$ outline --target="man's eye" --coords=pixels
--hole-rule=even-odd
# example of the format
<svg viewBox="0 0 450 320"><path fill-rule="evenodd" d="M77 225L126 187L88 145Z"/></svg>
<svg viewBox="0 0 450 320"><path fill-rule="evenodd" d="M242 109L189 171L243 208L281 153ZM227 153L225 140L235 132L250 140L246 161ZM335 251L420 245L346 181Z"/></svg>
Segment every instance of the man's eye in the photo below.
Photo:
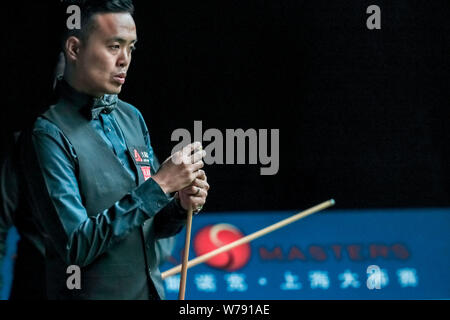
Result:
<svg viewBox="0 0 450 320"><path fill-rule="evenodd" d="M132 52L136 50L136 47L135 46L131 46L130 49Z"/></svg>
<svg viewBox="0 0 450 320"><path fill-rule="evenodd" d="M120 45L111 45L110 48L114 50L119 50L120 49Z"/></svg>

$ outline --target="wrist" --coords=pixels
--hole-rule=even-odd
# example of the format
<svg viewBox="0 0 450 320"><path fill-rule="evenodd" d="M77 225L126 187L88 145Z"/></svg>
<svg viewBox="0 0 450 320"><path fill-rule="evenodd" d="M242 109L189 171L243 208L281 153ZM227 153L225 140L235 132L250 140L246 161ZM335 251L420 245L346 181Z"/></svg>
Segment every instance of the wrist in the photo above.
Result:
<svg viewBox="0 0 450 320"><path fill-rule="evenodd" d="M173 192L173 191L170 190L166 183L156 174L157 175L153 176L153 180L158 184L163 191L164 193L169 194Z"/></svg>
<svg viewBox="0 0 450 320"><path fill-rule="evenodd" d="M182 205L180 199L178 195L178 193L176 193L174 197L175 204L180 213L186 214L187 212L187 211Z"/></svg>

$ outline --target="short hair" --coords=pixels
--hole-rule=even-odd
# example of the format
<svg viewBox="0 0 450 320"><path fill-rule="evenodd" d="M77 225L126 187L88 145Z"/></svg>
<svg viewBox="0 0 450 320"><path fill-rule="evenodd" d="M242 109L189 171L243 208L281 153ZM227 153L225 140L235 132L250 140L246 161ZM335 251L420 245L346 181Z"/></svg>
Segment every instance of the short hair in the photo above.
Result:
<svg viewBox="0 0 450 320"><path fill-rule="evenodd" d="M93 18L96 14L113 13L128 13L133 16L135 9L132 0L63 0L62 3L65 11L70 5L76 5L80 8L81 16L81 29L69 30L64 22L64 30L61 41L62 48L64 51L65 42L69 37L74 36L86 43L91 32L96 26L95 21Z"/></svg>

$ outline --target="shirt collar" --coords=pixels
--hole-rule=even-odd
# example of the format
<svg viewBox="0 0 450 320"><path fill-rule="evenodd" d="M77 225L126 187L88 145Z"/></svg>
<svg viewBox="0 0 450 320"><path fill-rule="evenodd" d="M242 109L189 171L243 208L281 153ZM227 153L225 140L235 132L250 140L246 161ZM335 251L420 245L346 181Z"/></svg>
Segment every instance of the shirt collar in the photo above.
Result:
<svg viewBox="0 0 450 320"><path fill-rule="evenodd" d="M118 96L114 94L106 94L99 98L80 92L76 90L72 87L62 78L58 83L57 89L59 97L65 99L69 101L78 108L84 116L90 120L94 119L98 119L100 113L104 113L109 114L116 108L118 100Z"/></svg>

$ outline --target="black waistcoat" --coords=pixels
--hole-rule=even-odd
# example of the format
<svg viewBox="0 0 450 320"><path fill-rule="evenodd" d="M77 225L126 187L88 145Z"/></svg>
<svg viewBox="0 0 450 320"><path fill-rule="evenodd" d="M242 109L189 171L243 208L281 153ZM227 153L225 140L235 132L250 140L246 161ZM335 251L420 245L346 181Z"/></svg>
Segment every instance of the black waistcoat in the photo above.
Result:
<svg viewBox="0 0 450 320"><path fill-rule="evenodd" d="M81 269L81 290L67 288L66 281L69 276L66 272L68 266L60 257L47 238L46 245L46 258L47 292L49 299L157 299L164 298L164 294L162 282L155 250L155 239L152 219L147 220L142 226L129 233L124 239L111 245L106 252L101 255L91 264ZM95 216L104 210L113 206L115 202L121 199L138 185L144 182L144 177L133 156L129 156L138 177L138 182L134 181L121 164L118 159L102 139L89 124L89 120L83 113L83 109L73 106L71 99L61 99L55 106L45 113L43 117L56 124L72 144L77 154L79 168L77 175L82 200L89 216ZM128 104L118 100L117 106L112 112L124 135L129 153L136 149L148 151L143 136L143 129L136 114ZM47 202L47 210L54 210Z"/></svg>

